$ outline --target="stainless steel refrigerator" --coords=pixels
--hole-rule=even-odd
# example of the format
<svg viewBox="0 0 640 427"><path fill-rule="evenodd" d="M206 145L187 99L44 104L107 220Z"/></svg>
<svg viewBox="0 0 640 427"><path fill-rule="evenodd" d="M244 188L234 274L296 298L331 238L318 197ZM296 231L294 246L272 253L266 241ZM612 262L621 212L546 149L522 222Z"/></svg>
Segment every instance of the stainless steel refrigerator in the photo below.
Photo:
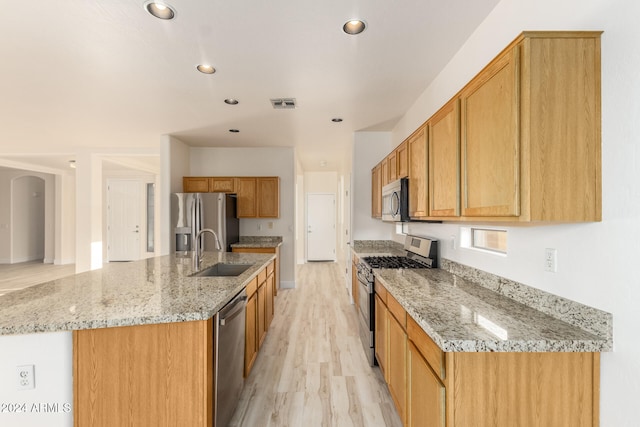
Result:
<svg viewBox="0 0 640 427"><path fill-rule="evenodd" d="M195 250L195 239L199 231L206 228L214 230L219 239L221 251L231 251L230 245L239 241L239 221L236 216L236 196L223 193L172 193L171 198L171 214L172 252L187 252ZM201 250L206 251L218 251L214 237L209 233L204 233L201 239Z"/></svg>

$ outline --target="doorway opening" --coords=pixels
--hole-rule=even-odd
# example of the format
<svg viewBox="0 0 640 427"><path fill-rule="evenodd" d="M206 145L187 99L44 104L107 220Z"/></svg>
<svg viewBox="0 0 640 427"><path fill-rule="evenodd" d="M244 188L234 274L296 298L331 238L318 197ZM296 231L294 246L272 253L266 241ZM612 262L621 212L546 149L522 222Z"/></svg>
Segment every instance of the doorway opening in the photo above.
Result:
<svg viewBox="0 0 640 427"><path fill-rule="evenodd" d="M335 193L307 193L306 219L307 231L307 261L336 261L336 203Z"/></svg>

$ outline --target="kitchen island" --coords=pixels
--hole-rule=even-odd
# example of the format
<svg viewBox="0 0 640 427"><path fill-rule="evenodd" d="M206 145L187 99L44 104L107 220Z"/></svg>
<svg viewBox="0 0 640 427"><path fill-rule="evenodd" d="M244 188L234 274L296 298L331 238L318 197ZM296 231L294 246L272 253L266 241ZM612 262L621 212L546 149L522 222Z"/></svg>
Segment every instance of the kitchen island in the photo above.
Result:
<svg viewBox="0 0 640 427"><path fill-rule="evenodd" d="M377 359L401 418L406 425L453 426L493 426L497 425L538 426L597 426L599 409L600 352L613 350L611 314L502 278L442 258L440 269L375 269L375 350ZM360 257L375 255L400 255L403 247L394 242L362 241L353 244L353 256Z"/></svg>
<svg viewBox="0 0 640 427"><path fill-rule="evenodd" d="M123 264L117 263L107 264L103 269L79 274L41 284L3 296L0 300L0 334L7 335L57 331L73 331L73 406L75 426L152 425L212 426L215 387L213 362L214 346L212 317L235 296L267 270L275 257L271 254L205 253L200 271L217 263L251 265L246 271L235 277L189 277L195 272L192 257L165 256Z"/></svg>

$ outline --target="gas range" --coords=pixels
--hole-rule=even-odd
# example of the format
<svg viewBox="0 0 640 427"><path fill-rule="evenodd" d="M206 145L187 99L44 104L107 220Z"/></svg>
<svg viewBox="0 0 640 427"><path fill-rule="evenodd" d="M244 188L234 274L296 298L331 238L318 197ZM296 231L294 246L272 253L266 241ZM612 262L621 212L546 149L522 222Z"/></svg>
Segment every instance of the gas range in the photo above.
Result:
<svg viewBox="0 0 640 427"><path fill-rule="evenodd" d="M372 256L368 257L363 257L362 260L368 264L371 268L400 269L423 268L432 268L431 263L427 263L410 258L406 256Z"/></svg>

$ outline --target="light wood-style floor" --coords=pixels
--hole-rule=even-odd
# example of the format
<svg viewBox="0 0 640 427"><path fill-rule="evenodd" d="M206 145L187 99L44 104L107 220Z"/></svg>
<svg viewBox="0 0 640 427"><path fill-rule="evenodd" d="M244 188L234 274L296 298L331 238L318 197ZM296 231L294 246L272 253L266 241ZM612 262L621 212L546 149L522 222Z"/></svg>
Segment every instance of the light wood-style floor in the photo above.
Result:
<svg viewBox="0 0 640 427"><path fill-rule="evenodd" d="M75 264L60 265L44 264L40 261L11 264L0 264L0 295L41 283L74 274L75 272Z"/></svg>
<svg viewBox="0 0 640 427"><path fill-rule="evenodd" d="M286 426L296 427L329 426L343 427L354 426L402 426L379 369L368 366L358 335L356 311L349 301L344 279L336 263L310 263L299 266L297 289L279 289L275 305L275 317L250 375L247 379L236 411L230 425L247 427Z"/></svg>

